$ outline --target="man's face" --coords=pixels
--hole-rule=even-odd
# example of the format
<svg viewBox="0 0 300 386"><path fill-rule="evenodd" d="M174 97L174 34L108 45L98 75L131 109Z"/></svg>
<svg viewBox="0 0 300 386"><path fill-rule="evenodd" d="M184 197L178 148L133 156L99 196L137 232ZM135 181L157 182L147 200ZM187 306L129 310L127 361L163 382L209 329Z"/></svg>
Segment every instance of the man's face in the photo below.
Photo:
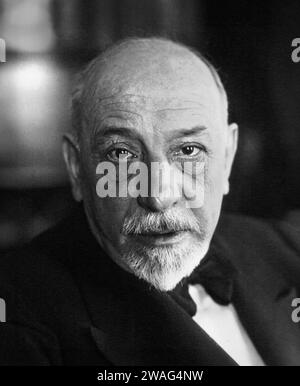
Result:
<svg viewBox="0 0 300 386"><path fill-rule="evenodd" d="M227 181L234 151L233 135L222 116L220 95L209 71L202 62L188 59L179 61L174 58L165 58L149 64L144 57L135 59L135 67L131 58L122 61L113 75L98 79L99 87L91 102L90 111L80 144L80 188L89 220L97 239L118 264L162 290L170 290L185 276L189 275L206 253L218 219L223 195L226 191ZM147 194L140 196L128 193L118 198L120 190L126 188L137 174L128 174L128 168L140 162L147 166L147 173L140 169L140 181L148 183ZM97 169L104 162L109 162L117 172L107 179L115 185L115 197L100 197L97 185L104 174L96 174ZM154 166L161 166L164 173L161 179L157 172L151 172ZM174 190L174 184L182 188L182 175L186 182L186 189ZM196 194L190 196L187 191L192 185L197 187ZM185 169L184 165L193 166ZM168 180L167 175L174 176Z"/></svg>

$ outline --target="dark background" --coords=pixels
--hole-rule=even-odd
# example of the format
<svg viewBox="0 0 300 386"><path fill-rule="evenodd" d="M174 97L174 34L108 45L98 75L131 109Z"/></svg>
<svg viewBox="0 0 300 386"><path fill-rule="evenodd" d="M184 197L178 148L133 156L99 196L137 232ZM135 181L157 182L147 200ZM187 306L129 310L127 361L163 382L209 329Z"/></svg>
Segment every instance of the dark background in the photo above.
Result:
<svg viewBox="0 0 300 386"><path fill-rule="evenodd" d="M228 210L254 216L284 218L300 227L300 180L298 176L300 169L300 64L291 60L292 40L300 36L300 1L255 1L175 0L0 0L0 38L5 39L7 47L6 63L0 63L0 251L4 251L29 239L66 215L74 206L61 157L60 143L61 135L69 124L69 104L68 97L74 72L113 41L129 36L165 36L182 42L201 50L219 70L229 95L230 107L230 120L238 122L240 129L240 142L231 180L231 193L225 200L224 206Z"/></svg>

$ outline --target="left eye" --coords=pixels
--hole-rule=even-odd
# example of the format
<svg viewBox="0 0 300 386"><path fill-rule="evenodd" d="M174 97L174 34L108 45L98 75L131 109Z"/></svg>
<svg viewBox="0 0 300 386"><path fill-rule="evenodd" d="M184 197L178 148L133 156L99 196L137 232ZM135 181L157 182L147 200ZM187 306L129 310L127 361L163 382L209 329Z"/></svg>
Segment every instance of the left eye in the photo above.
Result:
<svg viewBox="0 0 300 386"><path fill-rule="evenodd" d="M182 153L187 156L194 156L198 154L199 154L199 153L201 149L199 147L192 145L189 145L182 147L181 150Z"/></svg>
<svg viewBox="0 0 300 386"><path fill-rule="evenodd" d="M116 148L118 149L114 149L109 152L108 155L111 159L119 161L125 161L131 158L136 158L136 155L135 155L126 149L124 148Z"/></svg>

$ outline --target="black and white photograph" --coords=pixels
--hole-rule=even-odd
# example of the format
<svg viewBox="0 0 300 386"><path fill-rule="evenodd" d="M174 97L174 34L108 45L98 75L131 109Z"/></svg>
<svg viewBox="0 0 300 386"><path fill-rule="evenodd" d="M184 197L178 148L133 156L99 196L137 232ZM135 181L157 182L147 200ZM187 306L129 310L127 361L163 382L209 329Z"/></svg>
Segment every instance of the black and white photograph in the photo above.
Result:
<svg viewBox="0 0 300 386"><path fill-rule="evenodd" d="M265 367L300 366L300 1L132 0L0 0L0 369L6 367L85 367L97 383L115 381L122 383L154 381L204 382L214 372L213 367Z"/></svg>

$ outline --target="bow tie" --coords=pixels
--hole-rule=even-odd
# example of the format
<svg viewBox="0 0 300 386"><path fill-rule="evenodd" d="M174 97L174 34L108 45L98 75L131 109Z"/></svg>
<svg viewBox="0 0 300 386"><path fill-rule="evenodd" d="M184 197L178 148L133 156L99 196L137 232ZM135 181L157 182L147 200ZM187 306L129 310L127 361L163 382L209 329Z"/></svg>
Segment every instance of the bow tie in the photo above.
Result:
<svg viewBox="0 0 300 386"><path fill-rule="evenodd" d="M234 288L234 280L237 274L237 270L230 261L215 254L208 254L195 269L189 277L182 280L173 290L168 292L171 297L193 317L196 313L196 305L190 296L188 289L188 285L192 285L199 284L203 286L206 291L213 299L216 303L223 305L228 305L232 299Z"/></svg>

